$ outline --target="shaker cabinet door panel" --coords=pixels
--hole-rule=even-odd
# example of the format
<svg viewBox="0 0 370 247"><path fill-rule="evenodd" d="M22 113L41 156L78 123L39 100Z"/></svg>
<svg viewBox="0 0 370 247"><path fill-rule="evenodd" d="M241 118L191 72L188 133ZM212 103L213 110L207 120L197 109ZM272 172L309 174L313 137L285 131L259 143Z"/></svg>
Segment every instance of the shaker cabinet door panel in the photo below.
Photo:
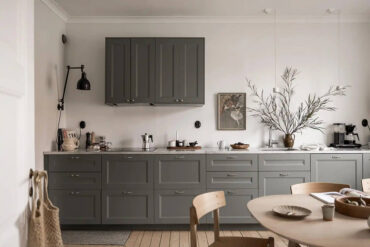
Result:
<svg viewBox="0 0 370 247"><path fill-rule="evenodd" d="M263 154L259 155L259 171L309 171L310 169L310 154Z"/></svg>
<svg viewBox="0 0 370 247"><path fill-rule="evenodd" d="M154 103L155 99L155 39L145 38L132 38L131 43L131 103Z"/></svg>
<svg viewBox="0 0 370 247"><path fill-rule="evenodd" d="M106 104L113 104L130 103L130 82L131 78L130 73L130 38L106 38L106 86L105 91L106 97Z"/></svg>
<svg viewBox="0 0 370 247"><path fill-rule="evenodd" d="M45 169L46 169L50 172L101 172L101 155L91 154L71 155L57 154L55 155L48 155L46 161L45 165Z"/></svg>
<svg viewBox="0 0 370 247"><path fill-rule="evenodd" d="M59 208L60 222L62 224L81 224L85 225L90 224L101 224L101 194L99 190L50 190L50 199L54 205Z"/></svg>
<svg viewBox="0 0 370 247"><path fill-rule="evenodd" d="M287 172L259 172L259 196L275 195L282 194L291 194L290 186L295 184L302 183L310 182L310 171L304 172Z"/></svg>
<svg viewBox="0 0 370 247"><path fill-rule="evenodd" d="M145 224L153 222L153 192L150 190L139 190L135 189L133 190L103 190L102 195L103 210L102 223L105 224Z"/></svg>
<svg viewBox="0 0 370 247"><path fill-rule="evenodd" d="M258 188L258 173L256 172L207 172L207 188Z"/></svg>
<svg viewBox="0 0 370 247"><path fill-rule="evenodd" d="M312 181L319 182L339 183L344 184L348 184L351 188L358 189L362 188L361 182L362 178L362 172L363 168L362 161L362 154L342 154L335 153L331 154L311 154L311 177Z"/></svg>
<svg viewBox="0 0 370 247"><path fill-rule="evenodd" d="M258 171L258 154L207 154L207 171L229 171L227 172L234 171Z"/></svg>
<svg viewBox="0 0 370 247"><path fill-rule="evenodd" d="M49 175L49 188L54 189L73 189L77 188L82 189L101 189L101 173L79 172L51 172L47 175Z"/></svg>
<svg viewBox="0 0 370 247"><path fill-rule="evenodd" d="M162 155L158 156L155 160L155 173L154 177L155 181L155 189L170 189L174 188L193 189L198 189L205 188L205 170L206 172L205 163L205 155Z"/></svg>
<svg viewBox="0 0 370 247"><path fill-rule="evenodd" d="M226 207L220 208L219 217L220 223L223 224L237 223L240 224L253 223L257 223L257 222L250 213L246 205L249 201L254 199L258 197L258 190L256 189L213 189L207 191L224 191L226 200ZM208 223L213 223L213 218L210 214Z"/></svg>
<svg viewBox="0 0 370 247"><path fill-rule="evenodd" d="M117 189L122 188L148 189L153 188L153 169L152 160L149 155L129 155L110 154L106 155L103 155L103 170L102 174L103 178L103 188Z"/></svg>

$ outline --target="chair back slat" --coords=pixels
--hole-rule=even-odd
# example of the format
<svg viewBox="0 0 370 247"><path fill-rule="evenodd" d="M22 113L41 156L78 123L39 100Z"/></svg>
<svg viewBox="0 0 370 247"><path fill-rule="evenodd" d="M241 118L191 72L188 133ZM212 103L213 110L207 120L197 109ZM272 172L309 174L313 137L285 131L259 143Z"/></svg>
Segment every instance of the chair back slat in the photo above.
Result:
<svg viewBox="0 0 370 247"><path fill-rule="evenodd" d="M207 214L226 205L225 194L224 196L224 191L214 191L216 192L211 192L202 194L195 197L193 201L193 207L195 208L196 216L198 220Z"/></svg>
<svg viewBox="0 0 370 247"><path fill-rule="evenodd" d="M329 192L333 191L338 192L342 189L345 188L350 188L350 186L346 184L327 183L315 182L311 182L307 183L303 183L297 184L291 186L291 193L294 194L307 194L314 193Z"/></svg>

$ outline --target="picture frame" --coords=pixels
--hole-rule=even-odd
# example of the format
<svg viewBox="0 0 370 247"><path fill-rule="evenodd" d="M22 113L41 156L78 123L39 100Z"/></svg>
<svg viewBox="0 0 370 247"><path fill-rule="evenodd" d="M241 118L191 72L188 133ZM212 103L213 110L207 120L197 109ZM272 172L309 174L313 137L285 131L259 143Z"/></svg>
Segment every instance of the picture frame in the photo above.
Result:
<svg viewBox="0 0 370 247"><path fill-rule="evenodd" d="M246 93L241 93L235 92L237 93L217 93L217 130L246 130Z"/></svg>

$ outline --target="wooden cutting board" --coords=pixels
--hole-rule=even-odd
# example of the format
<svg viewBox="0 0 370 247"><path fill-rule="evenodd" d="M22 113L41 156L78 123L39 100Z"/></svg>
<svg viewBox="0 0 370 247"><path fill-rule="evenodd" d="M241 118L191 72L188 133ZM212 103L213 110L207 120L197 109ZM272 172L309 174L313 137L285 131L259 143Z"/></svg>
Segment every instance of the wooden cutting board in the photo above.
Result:
<svg viewBox="0 0 370 247"><path fill-rule="evenodd" d="M195 150L199 150L203 147L199 146L193 146L195 147L188 146L184 146L186 147L167 147L168 150L180 150L178 151L184 150L188 151Z"/></svg>

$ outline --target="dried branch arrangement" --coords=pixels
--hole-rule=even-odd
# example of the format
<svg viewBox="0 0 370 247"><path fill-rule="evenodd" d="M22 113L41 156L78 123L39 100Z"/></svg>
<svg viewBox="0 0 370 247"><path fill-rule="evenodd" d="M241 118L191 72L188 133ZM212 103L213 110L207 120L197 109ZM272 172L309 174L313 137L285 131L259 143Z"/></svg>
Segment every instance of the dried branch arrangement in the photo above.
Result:
<svg viewBox="0 0 370 247"><path fill-rule="evenodd" d="M298 73L296 69L290 68L287 67L281 77L283 81L283 85L278 92L265 96L263 89L259 92L254 84L253 85L249 79L246 79L250 93L258 107L254 108L248 108L248 111L252 112L252 115L260 119L261 123L275 130L281 131L286 134L293 134L307 128L318 130L322 132L324 128L322 127L323 121L319 119L318 114L321 111L335 111L336 107L330 106L332 96L344 96L348 86L337 87L331 86L325 94L319 96L315 94L309 94L306 100L300 103L297 109L293 111L291 104L295 92L293 84Z"/></svg>

